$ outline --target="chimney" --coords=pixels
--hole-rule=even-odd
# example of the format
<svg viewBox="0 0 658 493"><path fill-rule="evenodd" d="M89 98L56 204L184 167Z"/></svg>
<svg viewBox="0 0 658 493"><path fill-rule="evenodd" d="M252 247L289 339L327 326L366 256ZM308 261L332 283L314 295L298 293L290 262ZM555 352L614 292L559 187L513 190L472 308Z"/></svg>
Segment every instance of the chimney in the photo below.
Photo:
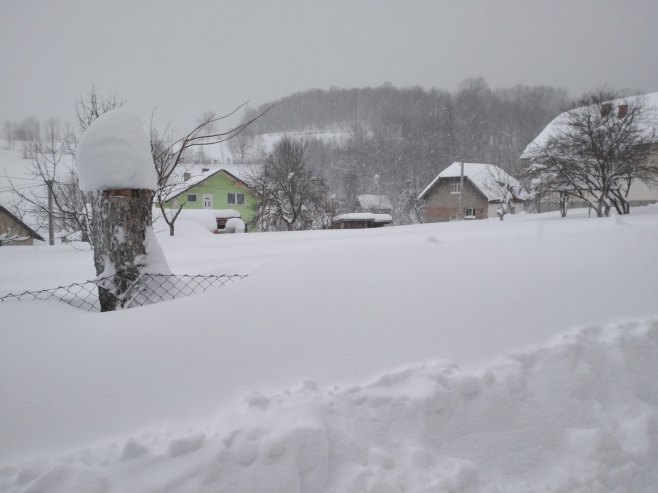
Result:
<svg viewBox="0 0 658 493"><path fill-rule="evenodd" d="M626 117L628 113L628 104L623 104L618 106L618 118L622 119Z"/></svg>
<svg viewBox="0 0 658 493"><path fill-rule="evenodd" d="M600 110L601 112L601 116L605 118L609 116L611 112L612 108L612 104L610 103L603 103Z"/></svg>
<svg viewBox="0 0 658 493"><path fill-rule="evenodd" d="M186 181L188 181L189 180L191 176L189 172L185 172L183 176L183 180Z"/></svg>

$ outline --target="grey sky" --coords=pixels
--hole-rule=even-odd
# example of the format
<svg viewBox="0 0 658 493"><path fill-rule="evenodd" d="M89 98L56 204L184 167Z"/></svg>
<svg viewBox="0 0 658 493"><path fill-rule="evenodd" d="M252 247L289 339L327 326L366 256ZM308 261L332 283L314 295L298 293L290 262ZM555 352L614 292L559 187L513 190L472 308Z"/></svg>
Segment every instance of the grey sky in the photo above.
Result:
<svg viewBox="0 0 658 493"><path fill-rule="evenodd" d="M605 84L615 87L658 91L658 2L654 0L424 0L324 0L197 1L139 0L3 0L0 7L0 118L19 119L34 113L37 117L59 116L72 121L74 101L94 84L100 93L114 92L145 119L156 106L159 118L173 119L175 126L187 126L204 110L226 111L248 99L255 105L308 88L378 86L387 81L399 86L416 85L452 89L464 78L483 75L492 87L544 84L565 87L573 94Z"/></svg>

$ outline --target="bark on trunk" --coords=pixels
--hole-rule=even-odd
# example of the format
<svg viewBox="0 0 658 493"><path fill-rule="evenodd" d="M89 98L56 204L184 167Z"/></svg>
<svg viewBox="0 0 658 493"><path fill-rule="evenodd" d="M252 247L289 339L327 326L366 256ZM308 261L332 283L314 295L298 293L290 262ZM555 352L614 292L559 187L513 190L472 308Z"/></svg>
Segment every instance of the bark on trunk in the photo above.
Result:
<svg viewBox="0 0 658 493"><path fill-rule="evenodd" d="M146 229L152 223L152 211L151 207L153 192L149 190L136 190L122 191L107 190L94 201L94 211L96 226L98 231L94 251L94 260L97 276L115 276L102 287L99 286L99 298L101 305L101 311L111 311L122 305L121 297L138 277L146 259L145 239Z"/></svg>

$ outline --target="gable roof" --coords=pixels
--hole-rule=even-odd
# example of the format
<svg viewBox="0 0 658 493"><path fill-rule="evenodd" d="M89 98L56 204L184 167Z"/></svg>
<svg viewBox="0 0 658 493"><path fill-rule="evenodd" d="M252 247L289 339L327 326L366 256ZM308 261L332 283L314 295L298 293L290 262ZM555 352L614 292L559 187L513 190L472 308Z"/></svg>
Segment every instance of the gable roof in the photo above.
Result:
<svg viewBox="0 0 658 493"><path fill-rule="evenodd" d="M496 190L487 185L496 177L502 177L505 181L518 190L520 186L519 182L500 167L491 164L477 163L464 163L464 176L490 201L502 200ZM422 200L429 192L441 179L456 178L460 178L461 174L461 162L454 162L437 175L433 181L421 192L418 198Z"/></svg>
<svg viewBox="0 0 658 493"><path fill-rule="evenodd" d="M248 170L246 168L243 173L240 173L244 179L240 178L226 168L229 167L222 165L223 166L212 165L202 166L196 165L190 169L190 173L196 170L206 169L206 171L198 171L186 181L182 181L172 186L171 189L164 199L164 201L169 201L189 190L193 187L218 174L223 172L224 173L234 180L240 183L245 187L251 189L245 180L249 172L253 167ZM178 178L183 179L180 175Z"/></svg>
<svg viewBox="0 0 658 493"><path fill-rule="evenodd" d="M35 231L26 224L16 216L4 207L0 205L0 213L2 213L9 217L13 221L26 230L31 237L41 241L45 241L43 237L42 237Z"/></svg>
<svg viewBox="0 0 658 493"><path fill-rule="evenodd" d="M531 143L527 145L519 159L531 159L537 149L542 148L550 138L556 135L569 121L569 115L572 110L563 112L551 121L535 138ZM639 95L646 98L647 105L658 113L658 92ZM624 103L624 98L620 98L611 102L615 108ZM658 120L652 124L648 124L650 130L654 129L658 136Z"/></svg>

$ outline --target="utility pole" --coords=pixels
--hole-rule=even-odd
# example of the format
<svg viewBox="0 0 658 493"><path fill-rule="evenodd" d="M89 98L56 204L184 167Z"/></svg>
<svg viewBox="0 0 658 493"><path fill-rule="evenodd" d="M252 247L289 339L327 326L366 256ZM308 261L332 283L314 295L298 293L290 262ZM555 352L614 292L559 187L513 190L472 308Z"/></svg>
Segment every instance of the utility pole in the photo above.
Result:
<svg viewBox="0 0 658 493"><path fill-rule="evenodd" d="M54 230L53 207L53 180L47 180L48 194L48 213L49 241L49 245L54 245Z"/></svg>
<svg viewBox="0 0 658 493"><path fill-rule="evenodd" d="M461 220L465 219L464 218L463 199L463 195L464 173L464 163L462 160L460 163L460 179L459 202L459 219Z"/></svg>

